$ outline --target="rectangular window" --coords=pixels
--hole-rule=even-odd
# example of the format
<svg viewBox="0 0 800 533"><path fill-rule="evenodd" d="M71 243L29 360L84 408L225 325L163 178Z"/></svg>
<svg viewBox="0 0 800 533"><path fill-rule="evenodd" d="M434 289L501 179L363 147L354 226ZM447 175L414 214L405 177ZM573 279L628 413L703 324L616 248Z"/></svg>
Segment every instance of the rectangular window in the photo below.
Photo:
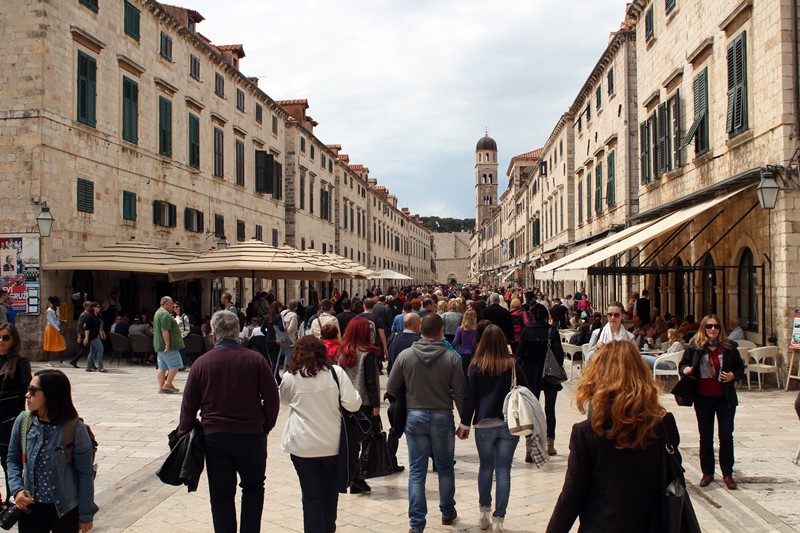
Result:
<svg viewBox="0 0 800 533"><path fill-rule="evenodd" d="M200 81L200 62L199 58L191 54L190 55L190 76L194 79Z"/></svg>
<svg viewBox="0 0 800 533"><path fill-rule="evenodd" d="M204 215L202 211L187 207L184 211L185 230L196 233L200 233L204 232Z"/></svg>
<svg viewBox="0 0 800 533"><path fill-rule="evenodd" d="M237 220L236 222L237 232L237 241L242 241L246 240L246 237L245 222L241 220Z"/></svg>
<svg viewBox="0 0 800 533"><path fill-rule="evenodd" d="M299 206L301 210L305 210L305 176L301 176L300 178L300 182L299 193L300 199Z"/></svg>
<svg viewBox="0 0 800 533"><path fill-rule="evenodd" d="M312 180L309 185L309 212L314 215L314 185Z"/></svg>
<svg viewBox="0 0 800 533"><path fill-rule="evenodd" d="M644 121L640 125L640 181L643 186L651 182L649 159L648 126L648 121Z"/></svg>
<svg viewBox="0 0 800 533"><path fill-rule="evenodd" d="M260 241L263 241L263 230L262 226L257 224L256 226L255 224L255 238Z"/></svg>
<svg viewBox="0 0 800 533"><path fill-rule="evenodd" d="M245 96L244 92L240 89L237 88L236 95L236 107L238 111L244 112L245 110Z"/></svg>
<svg viewBox="0 0 800 533"><path fill-rule="evenodd" d="M168 157L172 157L172 102L166 98L159 96L159 154Z"/></svg>
<svg viewBox="0 0 800 533"><path fill-rule="evenodd" d="M323 168L323 170L326 166L326 158L325 154L321 154L320 162L321 164L321 168Z"/></svg>
<svg viewBox="0 0 800 533"><path fill-rule="evenodd" d="M591 119L591 100L587 101L586 112L586 116L587 126Z"/></svg>
<svg viewBox="0 0 800 533"><path fill-rule="evenodd" d="M595 211L598 215L601 213L603 208L602 195L602 185L603 165L602 160L596 164L595 171Z"/></svg>
<svg viewBox="0 0 800 533"><path fill-rule="evenodd" d="M616 190L615 177L615 151L611 151L607 157L607 183L606 202L608 206L613 206L615 203L615 194Z"/></svg>
<svg viewBox="0 0 800 533"><path fill-rule="evenodd" d="M578 222L580 225L583 221L583 186L582 182L578 182L578 190L577 194L578 202Z"/></svg>
<svg viewBox="0 0 800 533"><path fill-rule="evenodd" d="M305 153L306 149L306 142L304 137L300 137L300 151L303 153Z"/></svg>
<svg viewBox="0 0 800 533"><path fill-rule="evenodd" d="M676 0L665 0L665 13L668 14L675 8L676 4Z"/></svg>
<svg viewBox="0 0 800 533"><path fill-rule="evenodd" d="M189 166L198 170L200 166L200 152L199 117L189 112L189 130L188 134L189 140L188 144L189 148Z"/></svg>
<svg viewBox="0 0 800 533"><path fill-rule="evenodd" d="M312 144L310 147L310 158L313 160L315 157L315 146Z"/></svg>
<svg viewBox="0 0 800 533"><path fill-rule="evenodd" d="M214 128L214 170L213 175L216 177L224 178L224 135L222 130L218 128Z"/></svg>
<svg viewBox="0 0 800 533"><path fill-rule="evenodd" d="M243 186L245 185L245 146L243 141L237 139L235 144L236 166L236 185Z"/></svg>
<svg viewBox="0 0 800 533"><path fill-rule="evenodd" d="M263 121L263 109L261 105L261 104L256 103L255 108L255 119L257 123L261 124Z"/></svg>
<svg viewBox="0 0 800 533"><path fill-rule="evenodd" d="M124 140L136 144L138 141L138 83L123 75L122 94L122 135Z"/></svg>
<svg viewBox="0 0 800 533"><path fill-rule="evenodd" d="M350 209L350 231L353 232L354 230L354 210L352 206Z"/></svg>
<svg viewBox="0 0 800 533"><path fill-rule="evenodd" d="M124 4L124 32L138 42L140 38L140 10L135 7L129 2L126 0Z"/></svg>
<svg viewBox="0 0 800 533"><path fill-rule="evenodd" d="M649 164L650 168L649 172L653 179L657 178L659 175L658 158L659 160L658 128L658 121L657 110L655 109L648 121L648 130L649 148L648 152L650 159Z"/></svg>
<svg viewBox="0 0 800 533"><path fill-rule="evenodd" d="M726 131L732 137L748 130L748 106L747 83L747 65L746 32L742 32L727 46L727 99Z"/></svg>
<svg viewBox="0 0 800 533"><path fill-rule="evenodd" d="M599 110L602 106L602 85L599 84L596 89L596 109L598 109Z"/></svg>
<svg viewBox="0 0 800 533"><path fill-rule="evenodd" d="M255 153L255 191L260 193L273 194L274 192L274 181L272 178L271 173L272 165L274 157L266 151L256 150Z"/></svg>
<svg viewBox="0 0 800 533"><path fill-rule="evenodd" d="M658 162L657 164L658 174L662 174L669 170L669 162L671 151L670 143L669 126L667 120L667 103L662 103L657 107L658 131Z"/></svg>
<svg viewBox="0 0 800 533"><path fill-rule="evenodd" d="M333 160L329 159L328 162L328 171L331 173L333 173Z"/></svg>
<svg viewBox="0 0 800 533"><path fill-rule="evenodd" d="M343 226L346 230L348 227L348 208L345 204L343 211Z"/></svg>
<svg viewBox="0 0 800 533"><path fill-rule="evenodd" d="M586 181L586 217L587 221L591 219L592 215L592 173L588 171Z"/></svg>
<svg viewBox="0 0 800 533"><path fill-rule="evenodd" d="M276 247L279 246L279 234L278 229L272 229L272 245Z"/></svg>
<svg viewBox="0 0 800 533"><path fill-rule="evenodd" d="M79 50L78 56L77 91L77 121L92 127L96 126L96 60L92 57L80 51Z"/></svg>
<svg viewBox="0 0 800 533"><path fill-rule="evenodd" d="M153 223L158 226L165 227L176 227L176 205L164 201L154 200L153 203Z"/></svg>
<svg viewBox="0 0 800 533"><path fill-rule="evenodd" d="M652 4L648 9L645 16L645 36L646 40L651 40L654 36L654 10Z"/></svg>
<svg viewBox="0 0 800 533"><path fill-rule="evenodd" d="M214 235L219 238L225 236L225 231L224 216L219 214L214 214Z"/></svg>
<svg viewBox="0 0 800 533"><path fill-rule="evenodd" d="M709 119L707 106L708 98L708 85L707 76L708 70L707 67L695 76L693 81L694 111L694 117L693 122L681 144L680 148L683 148L695 140L695 155L701 155L709 150Z"/></svg>
<svg viewBox="0 0 800 533"><path fill-rule="evenodd" d="M92 181L79 178L77 180L77 209L79 212L92 213L94 212L94 185Z"/></svg>
<svg viewBox="0 0 800 533"><path fill-rule="evenodd" d="M215 73L215 94L221 98L224 98L224 77L219 73Z"/></svg>
<svg viewBox="0 0 800 533"><path fill-rule="evenodd" d="M133 221L137 221L137 197L136 193L129 191L123 191L122 196L122 214L123 220Z"/></svg>
<svg viewBox="0 0 800 533"><path fill-rule="evenodd" d="M613 67L611 68L610 68L607 74L607 90L609 95L614 94L614 71Z"/></svg>
<svg viewBox="0 0 800 533"><path fill-rule="evenodd" d="M324 220L329 220L330 216L329 209L329 193L324 187L320 187L320 218Z"/></svg>
<svg viewBox="0 0 800 533"><path fill-rule="evenodd" d="M172 40L170 36L164 32L161 32L160 37L160 56L169 61L172 61Z"/></svg>
<svg viewBox="0 0 800 533"><path fill-rule="evenodd" d="M98 0L79 0L79 3L85 6L94 12L97 13L99 9Z"/></svg>
<svg viewBox="0 0 800 533"><path fill-rule="evenodd" d="M676 170L680 165L681 124L680 113L680 93L677 89L675 93L667 102L667 116L669 144L671 149L668 154L668 170Z"/></svg>
<svg viewBox="0 0 800 533"><path fill-rule="evenodd" d="M272 115L272 133L276 135L278 134L278 120L277 116Z"/></svg>

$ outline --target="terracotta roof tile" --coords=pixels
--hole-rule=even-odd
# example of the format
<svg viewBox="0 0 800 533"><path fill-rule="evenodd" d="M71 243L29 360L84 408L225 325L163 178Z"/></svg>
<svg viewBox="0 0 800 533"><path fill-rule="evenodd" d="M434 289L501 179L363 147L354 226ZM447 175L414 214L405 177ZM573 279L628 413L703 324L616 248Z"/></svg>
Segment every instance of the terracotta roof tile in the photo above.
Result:
<svg viewBox="0 0 800 533"><path fill-rule="evenodd" d="M291 99L289 100L278 100L277 103L282 106L286 106L301 105L308 109L308 99Z"/></svg>
<svg viewBox="0 0 800 533"><path fill-rule="evenodd" d="M351 169L356 171L365 169L364 165L360 164L352 164L354 165L349 165L349 166Z"/></svg>
<svg viewBox="0 0 800 533"><path fill-rule="evenodd" d="M333 150L341 150L342 146L341 144L329 144L325 145L330 149Z"/></svg>
<svg viewBox="0 0 800 533"><path fill-rule="evenodd" d="M511 161L518 160L526 160L537 159L541 157L542 150L541 148L535 150L518 155L513 157Z"/></svg>
<svg viewBox="0 0 800 533"><path fill-rule="evenodd" d="M215 46L221 51L231 51L236 53L239 58L245 57L245 53L242 44L235 44L231 45L221 45Z"/></svg>
<svg viewBox="0 0 800 533"><path fill-rule="evenodd" d="M349 158L350 159L348 154L341 154L337 156L337 160L347 163L349 162Z"/></svg>

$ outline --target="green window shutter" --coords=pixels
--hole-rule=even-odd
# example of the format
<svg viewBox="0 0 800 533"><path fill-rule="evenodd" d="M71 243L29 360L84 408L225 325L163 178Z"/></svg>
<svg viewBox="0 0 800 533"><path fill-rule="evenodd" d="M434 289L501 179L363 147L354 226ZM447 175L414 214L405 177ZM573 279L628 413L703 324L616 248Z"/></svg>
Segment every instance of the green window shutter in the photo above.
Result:
<svg viewBox="0 0 800 533"><path fill-rule="evenodd" d="M196 115L189 113L189 166L199 170L200 164L200 146L199 133L200 129L199 124L199 119Z"/></svg>
<svg viewBox="0 0 800 533"><path fill-rule="evenodd" d="M612 206L615 204L615 190L616 186L615 181L615 152L613 151L608 154L607 163L607 192L606 196L607 200L607 205Z"/></svg>
<svg viewBox="0 0 800 533"><path fill-rule="evenodd" d="M255 191L261 193L270 194L274 194L274 180L273 176L274 166L274 156L265 151L255 150Z"/></svg>
<svg viewBox="0 0 800 533"><path fill-rule="evenodd" d="M263 109L261 105L257 103L255 106L255 118L257 123L261 124L263 120Z"/></svg>
<svg viewBox="0 0 800 533"><path fill-rule="evenodd" d="M273 228L272 231L272 245L276 247L279 246L279 234L278 230Z"/></svg>
<svg viewBox="0 0 800 533"><path fill-rule="evenodd" d="M256 224L255 227L255 238L260 241L263 241L263 227L260 225Z"/></svg>
<svg viewBox="0 0 800 533"><path fill-rule="evenodd" d="M168 157L172 157L172 101L160 95L159 100L159 154Z"/></svg>
<svg viewBox="0 0 800 533"><path fill-rule="evenodd" d="M123 139L134 144L138 143L138 84L134 81L124 76L123 81Z"/></svg>
<svg viewBox="0 0 800 533"><path fill-rule="evenodd" d="M748 114L747 101L746 58L746 31L742 33L728 45L727 52L728 94L726 131L733 136L748 129L747 112Z"/></svg>
<svg viewBox="0 0 800 533"><path fill-rule="evenodd" d="M675 8L676 4L676 0L665 0L665 12L668 14Z"/></svg>
<svg viewBox="0 0 800 533"><path fill-rule="evenodd" d="M237 139L235 143L236 171L236 185L243 186L245 185L245 146L243 141Z"/></svg>
<svg viewBox="0 0 800 533"><path fill-rule="evenodd" d="M82 123L92 127L96 127L96 60L92 57L80 51L79 50L78 55L77 96L77 120Z"/></svg>
<svg viewBox="0 0 800 533"><path fill-rule="evenodd" d="M647 41L654 37L654 16L653 7L652 4L647 11L645 17L645 37Z"/></svg>
<svg viewBox="0 0 800 533"><path fill-rule="evenodd" d="M97 13L99 9L98 0L79 0L79 3L85 6L94 12Z"/></svg>
<svg viewBox="0 0 800 533"><path fill-rule="evenodd" d="M136 199L137 197L135 193L130 191L123 191L122 201L123 205L123 220L136 221L137 217L136 204Z"/></svg>
<svg viewBox="0 0 800 533"><path fill-rule="evenodd" d="M214 176L224 178L224 134L222 130L218 128L214 128Z"/></svg>
<svg viewBox="0 0 800 533"><path fill-rule="evenodd" d="M175 204L168 203L168 216L167 227L177 227L177 209Z"/></svg>
<svg viewBox="0 0 800 533"><path fill-rule="evenodd" d="M591 219L592 215L592 172L587 173L586 186L586 215L587 221Z"/></svg>
<svg viewBox="0 0 800 533"><path fill-rule="evenodd" d="M582 182L578 182L578 195L577 193L578 200L578 222L579 224L583 222L583 186Z"/></svg>
<svg viewBox="0 0 800 533"><path fill-rule="evenodd" d="M602 182L603 166L602 161L597 163L595 171L595 210L598 214L602 212Z"/></svg>
<svg viewBox="0 0 800 533"><path fill-rule="evenodd" d="M79 178L77 180L77 209L79 212L92 213L94 212L94 185L92 181Z"/></svg>
<svg viewBox="0 0 800 533"><path fill-rule="evenodd" d="M649 159L647 154L648 150L647 131L647 121L645 121L640 124L640 166L641 184L644 185L649 183L649 175L648 173L649 167L648 163Z"/></svg>
<svg viewBox="0 0 800 533"><path fill-rule="evenodd" d="M600 109L602 106L602 85L598 85L596 89L596 109Z"/></svg>
<svg viewBox="0 0 800 533"><path fill-rule="evenodd" d="M153 225L163 225L161 218L161 204L162 202L158 200L154 200L152 204L153 208Z"/></svg>
<svg viewBox="0 0 800 533"><path fill-rule="evenodd" d="M125 33L133 38L138 42L140 38L140 11L126 0L124 6L124 29Z"/></svg>
<svg viewBox="0 0 800 533"><path fill-rule="evenodd" d="M282 168L282 164L273 158L273 177L274 183L273 198L278 200L282 199L283 193Z"/></svg>
<svg viewBox="0 0 800 533"><path fill-rule="evenodd" d="M668 148L668 126L666 118L667 114L666 103L661 103L657 109L657 120L658 124L657 128L658 132L658 157L657 168L659 174L666 172L668 170L667 166Z"/></svg>
<svg viewBox="0 0 800 533"><path fill-rule="evenodd" d="M672 126L673 130L672 135L673 164L672 169L676 169L680 166L681 162L680 154L681 150L680 146L681 142L681 117L680 94L680 90L678 89L673 97L674 101L672 119Z"/></svg>

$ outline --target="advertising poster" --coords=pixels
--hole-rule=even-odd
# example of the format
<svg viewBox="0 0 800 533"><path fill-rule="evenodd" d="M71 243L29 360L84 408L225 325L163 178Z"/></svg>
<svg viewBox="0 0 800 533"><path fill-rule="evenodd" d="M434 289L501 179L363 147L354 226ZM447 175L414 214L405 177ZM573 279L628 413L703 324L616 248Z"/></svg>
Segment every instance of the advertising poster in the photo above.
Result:
<svg viewBox="0 0 800 533"><path fill-rule="evenodd" d="M39 260L39 237L7 236L0 238L0 281L10 294L12 307L16 313L39 313L39 284L40 269Z"/></svg>
<svg viewBox="0 0 800 533"><path fill-rule="evenodd" d="M794 349L800 349L800 308L796 308L794 312L793 325L792 334L792 338L790 347Z"/></svg>

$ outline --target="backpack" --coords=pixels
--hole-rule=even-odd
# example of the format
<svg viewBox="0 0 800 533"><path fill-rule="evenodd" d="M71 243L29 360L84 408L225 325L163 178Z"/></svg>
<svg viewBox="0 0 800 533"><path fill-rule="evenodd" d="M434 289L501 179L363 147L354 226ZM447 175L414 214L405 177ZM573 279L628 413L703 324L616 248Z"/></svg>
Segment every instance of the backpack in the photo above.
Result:
<svg viewBox="0 0 800 533"><path fill-rule="evenodd" d="M64 428L63 439L66 457L69 464L73 464L74 460L74 448L76 428L79 419L83 423L83 418L75 418L64 422ZM21 440L22 460L24 464L27 460L27 435L33 424L33 418L30 411L24 411L20 430ZM96 477L98 466L96 462L96 455L98 447L98 443L94 434L89 425L84 423L92 448L93 478Z"/></svg>
<svg viewBox="0 0 800 533"><path fill-rule="evenodd" d="M524 324L524 319L522 314L517 315L512 315L512 319L514 336L514 340L517 341L519 340Z"/></svg>
<svg viewBox="0 0 800 533"><path fill-rule="evenodd" d="M273 326L275 333L275 342L282 347L291 346L292 342L287 333L284 320L283 319L283 315L277 315L281 322L280 325L276 324Z"/></svg>

